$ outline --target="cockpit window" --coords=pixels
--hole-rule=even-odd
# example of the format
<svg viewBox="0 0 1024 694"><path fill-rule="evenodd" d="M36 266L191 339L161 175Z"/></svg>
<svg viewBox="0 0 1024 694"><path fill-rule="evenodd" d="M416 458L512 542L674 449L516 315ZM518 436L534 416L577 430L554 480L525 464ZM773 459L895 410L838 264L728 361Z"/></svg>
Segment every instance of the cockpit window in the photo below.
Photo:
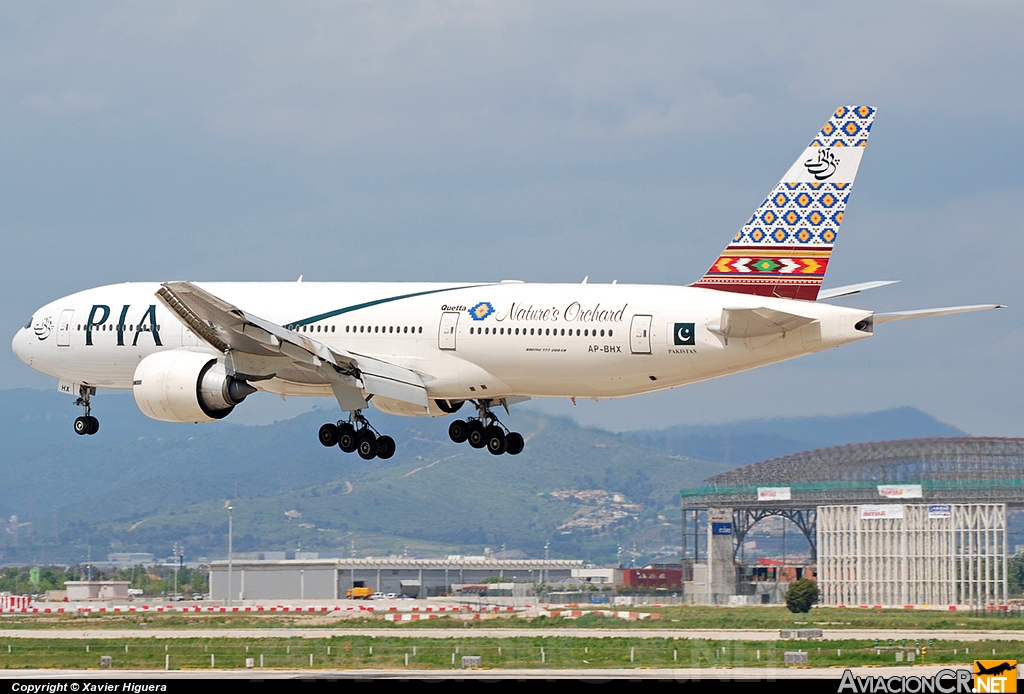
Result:
<svg viewBox="0 0 1024 694"><path fill-rule="evenodd" d="M34 317L30 317L30 318L24 327L26 328L24 329L30 329L32 326Z"/></svg>

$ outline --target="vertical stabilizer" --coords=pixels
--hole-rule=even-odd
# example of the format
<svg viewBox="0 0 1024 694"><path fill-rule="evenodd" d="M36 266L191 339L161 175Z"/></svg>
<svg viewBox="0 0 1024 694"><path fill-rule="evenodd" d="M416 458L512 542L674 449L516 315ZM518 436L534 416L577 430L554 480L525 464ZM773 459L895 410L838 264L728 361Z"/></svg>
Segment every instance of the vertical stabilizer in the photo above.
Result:
<svg viewBox="0 0 1024 694"><path fill-rule="evenodd" d="M875 109L867 106L843 106L837 110L740 231L720 257L694 286L732 292L798 299L815 300L824 277L875 114Z"/></svg>

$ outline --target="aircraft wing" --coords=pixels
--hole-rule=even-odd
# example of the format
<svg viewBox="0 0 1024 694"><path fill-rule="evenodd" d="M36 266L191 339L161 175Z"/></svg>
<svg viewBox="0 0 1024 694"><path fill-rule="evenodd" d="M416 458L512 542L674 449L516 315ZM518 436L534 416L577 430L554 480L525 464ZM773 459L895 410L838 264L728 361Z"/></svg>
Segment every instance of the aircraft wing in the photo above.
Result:
<svg viewBox="0 0 1024 694"><path fill-rule="evenodd" d="M998 305L990 304L988 305L975 305L916 310L886 313L877 313L873 315L873 323L881 323L921 318L995 309L1006 308L1002 305Z"/></svg>
<svg viewBox="0 0 1024 694"><path fill-rule="evenodd" d="M778 337L811 323L817 319L767 308L723 308L719 326L709 326L710 331L727 339L734 338L742 339L747 338Z"/></svg>
<svg viewBox="0 0 1024 694"><path fill-rule="evenodd" d="M325 382L331 385L343 409L360 409L367 404L360 391L426 407L428 400L422 379L415 371L375 358L332 347L282 326L250 314L189 282L163 283L156 294L160 301L177 316L198 336L217 350L228 354L237 372L257 378L270 378L279 366L298 365L321 376Z"/></svg>

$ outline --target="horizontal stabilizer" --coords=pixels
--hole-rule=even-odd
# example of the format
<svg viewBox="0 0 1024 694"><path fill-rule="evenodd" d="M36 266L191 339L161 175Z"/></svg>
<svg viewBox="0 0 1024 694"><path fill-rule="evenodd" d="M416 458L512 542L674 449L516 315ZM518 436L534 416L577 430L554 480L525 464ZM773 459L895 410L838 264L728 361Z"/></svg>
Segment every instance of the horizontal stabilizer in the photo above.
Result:
<svg viewBox="0 0 1024 694"><path fill-rule="evenodd" d="M853 295L872 289L900 282L900 280L888 280L884 281L874 281L843 286L819 291L817 298L818 301Z"/></svg>
<svg viewBox="0 0 1024 694"><path fill-rule="evenodd" d="M787 333L813 322L817 319L762 307L760 308L723 308L720 326L709 326L709 331L727 338L749 338L773 336L783 336Z"/></svg>
<svg viewBox="0 0 1024 694"><path fill-rule="evenodd" d="M873 317L874 324L912 319L927 317L939 316L963 313L1004 308L1004 305L986 304L988 305L975 305L916 310L886 313L876 313Z"/></svg>

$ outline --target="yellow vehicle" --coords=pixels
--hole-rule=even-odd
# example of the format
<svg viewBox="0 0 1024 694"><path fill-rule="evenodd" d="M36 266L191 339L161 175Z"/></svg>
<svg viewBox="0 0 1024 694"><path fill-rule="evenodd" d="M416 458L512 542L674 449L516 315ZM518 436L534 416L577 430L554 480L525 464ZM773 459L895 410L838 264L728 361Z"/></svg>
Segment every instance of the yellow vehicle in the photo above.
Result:
<svg viewBox="0 0 1024 694"><path fill-rule="evenodd" d="M372 588L358 586L346 590L346 598L359 599L370 599L374 592Z"/></svg>

